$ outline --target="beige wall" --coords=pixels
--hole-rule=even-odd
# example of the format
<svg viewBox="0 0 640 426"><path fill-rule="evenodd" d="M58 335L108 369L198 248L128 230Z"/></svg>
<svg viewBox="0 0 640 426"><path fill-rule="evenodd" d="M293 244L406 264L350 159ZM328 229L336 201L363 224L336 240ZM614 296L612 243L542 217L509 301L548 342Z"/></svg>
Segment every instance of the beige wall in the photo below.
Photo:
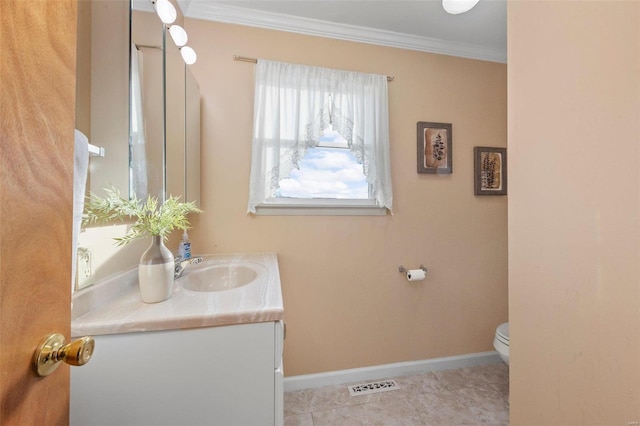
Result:
<svg viewBox="0 0 640 426"><path fill-rule="evenodd" d="M473 192L473 146L506 146L506 65L240 26L185 19L191 44L198 53L198 62L191 67L202 93L202 208L206 211L193 221L196 227L191 234L194 253L221 253L274 251L279 257L288 334L285 346L285 372L288 376L494 350L491 343L496 326L507 319L507 197L474 197ZM395 215L382 217L257 217L246 214L248 191L253 103L253 64L233 61L233 54L396 76L389 86L390 132ZM416 122L432 121L453 123L453 174L442 176L416 174ZM409 284L398 271L399 264L413 269L422 263L430 269L426 281Z"/></svg>
<svg viewBox="0 0 640 426"><path fill-rule="evenodd" d="M640 64L639 24L640 2L510 2L508 11L510 196L509 200L509 304L511 340L511 423L515 425L626 424L640 420L640 357L639 202L640 182L639 129L640 97L638 68Z"/></svg>

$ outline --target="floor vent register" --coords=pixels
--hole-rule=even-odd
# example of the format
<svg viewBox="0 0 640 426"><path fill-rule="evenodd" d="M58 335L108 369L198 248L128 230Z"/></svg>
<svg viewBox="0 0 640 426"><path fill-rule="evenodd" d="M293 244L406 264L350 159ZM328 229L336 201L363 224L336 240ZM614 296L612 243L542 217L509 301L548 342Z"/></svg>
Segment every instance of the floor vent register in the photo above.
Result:
<svg viewBox="0 0 640 426"><path fill-rule="evenodd" d="M394 380L384 380L363 384L353 385L349 385L348 389L351 396L356 396L389 391L400 388Z"/></svg>

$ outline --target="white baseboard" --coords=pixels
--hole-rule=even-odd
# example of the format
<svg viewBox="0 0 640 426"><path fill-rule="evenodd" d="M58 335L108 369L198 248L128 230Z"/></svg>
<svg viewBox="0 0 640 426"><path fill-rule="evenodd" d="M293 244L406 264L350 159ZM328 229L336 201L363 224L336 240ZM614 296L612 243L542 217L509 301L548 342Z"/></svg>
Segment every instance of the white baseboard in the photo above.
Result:
<svg viewBox="0 0 640 426"><path fill-rule="evenodd" d="M368 367L313 374L294 376L284 378L284 392L349 383L361 382L395 377L432 371L446 370L484 365L502 363L501 359L496 351L488 351L490 352L475 353L464 355L397 363Z"/></svg>

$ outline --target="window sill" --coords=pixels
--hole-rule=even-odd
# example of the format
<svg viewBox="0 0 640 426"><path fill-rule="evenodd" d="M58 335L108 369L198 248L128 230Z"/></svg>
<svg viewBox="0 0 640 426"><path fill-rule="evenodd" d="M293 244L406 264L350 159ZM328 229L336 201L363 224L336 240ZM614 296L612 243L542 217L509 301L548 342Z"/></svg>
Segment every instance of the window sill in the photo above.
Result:
<svg viewBox="0 0 640 426"><path fill-rule="evenodd" d="M340 200L300 199L293 201L289 201L278 199L261 204L256 207L256 215L263 216L371 216L383 216L387 214L387 208L377 206L373 200Z"/></svg>

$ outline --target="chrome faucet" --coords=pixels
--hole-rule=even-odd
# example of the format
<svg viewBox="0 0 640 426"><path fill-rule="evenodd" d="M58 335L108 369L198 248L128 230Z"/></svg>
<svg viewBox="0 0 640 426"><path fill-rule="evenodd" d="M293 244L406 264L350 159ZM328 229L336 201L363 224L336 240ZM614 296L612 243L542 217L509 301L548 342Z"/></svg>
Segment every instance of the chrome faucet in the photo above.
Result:
<svg viewBox="0 0 640 426"><path fill-rule="evenodd" d="M176 256L175 259L174 280L175 279L179 278L187 267L192 264L197 264L203 261L203 257L192 257L188 259L183 259L179 256Z"/></svg>

